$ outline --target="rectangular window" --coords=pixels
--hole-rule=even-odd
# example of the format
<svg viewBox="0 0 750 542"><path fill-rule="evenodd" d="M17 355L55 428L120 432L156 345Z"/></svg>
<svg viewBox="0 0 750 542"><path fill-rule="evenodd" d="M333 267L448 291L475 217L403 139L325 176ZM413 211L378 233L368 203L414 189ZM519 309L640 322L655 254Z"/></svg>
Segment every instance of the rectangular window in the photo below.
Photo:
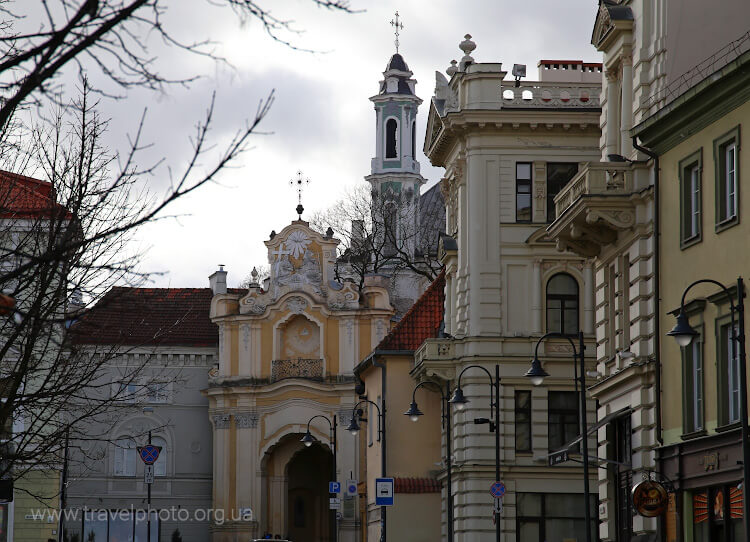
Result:
<svg viewBox="0 0 750 542"><path fill-rule="evenodd" d="M701 240L702 210L701 182L702 164L702 153L699 151L682 160L679 164L680 187L681 229L680 241L682 249Z"/></svg>
<svg viewBox="0 0 750 542"><path fill-rule="evenodd" d="M531 415L531 391L527 390L517 390L515 393L515 450L518 452L532 452L531 430L532 428Z"/></svg>
<svg viewBox="0 0 750 542"><path fill-rule="evenodd" d="M531 183L532 185L531 163L516 163L516 222L531 222L532 214Z"/></svg>
<svg viewBox="0 0 750 542"><path fill-rule="evenodd" d="M169 383L162 383L152 382L146 386L147 392L147 401L150 403L165 403L169 402Z"/></svg>
<svg viewBox="0 0 750 542"><path fill-rule="evenodd" d="M716 182L715 186L716 212L716 225L718 231L737 222L739 213L738 204L739 180L739 152L740 128L738 126L728 133L714 141L714 157Z"/></svg>
<svg viewBox="0 0 750 542"><path fill-rule="evenodd" d="M689 433L704 430L703 368L702 349L702 337L697 337L686 347L682 348L684 391L683 395L684 405L684 432Z"/></svg>
<svg viewBox="0 0 750 542"><path fill-rule="evenodd" d="M558 450L562 448L579 434L578 401L577 394L572 391L550 391L548 395L548 446L550 451Z"/></svg>
<svg viewBox="0 0 750 542"><path fill-rule="evenodd" d="M585 511L585 498L583 494L573 493L517 493L516 528L519 542L541 542L563 540L584 540L586 536ZM591 534L591 540L599 540L598 529L597 496L589 495L589 502L591 522L589 527Z"/></svg>
<svg viewBox="0 0 750 542"><path fill-rule="evenodd" d="M718 396L720 425L724 425L738 422L740 418L740 373L737 343L732 339L731 323L727 323L724 317L718 327L717 338L719 346L717 350L718 358L718 380L719 392ZM734 329L738 333L738 328Z"/></svg>
<svg viewBox="0 0 750 542"><path fill-rule="evenodd" d="M562 189L576 174L578 170L578 163L547 163L547 222L550 223L554 221L556 216L554 201L555 197Z"/></svg>

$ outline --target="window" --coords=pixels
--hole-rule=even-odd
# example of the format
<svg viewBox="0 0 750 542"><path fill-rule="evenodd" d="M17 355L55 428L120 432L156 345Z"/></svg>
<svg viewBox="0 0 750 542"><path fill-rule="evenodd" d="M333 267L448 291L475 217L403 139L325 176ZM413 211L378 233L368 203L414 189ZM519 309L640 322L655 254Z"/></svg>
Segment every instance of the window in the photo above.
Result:
<svg viewBox="0 0 750 542"><path fill-rule="evenodd" d="M414 120L411 125L411 140L412 158L416 160L416 123Z"/></svg>
<svg viewBox="0 0 750 542"><path fill-rule="evenodd" d="M578 170L578 163L547 163L547 222L552 223L555 219L555 211L554 198L562 189L576 174Z"/></svg>
<svg viewBox="0 0 750 542"><path fill-rule="evenodd" d="M152 382L146 386L147 396L147 401L150 403L167 403L169 400L169 384L164 382Z"/></svg>
<svg viewBox="0 0 750 542"><path fill-rule="evenodd" d="M699 335L686 347L682 348L684 389L683 400L684 432L687 434L703 430L704 416L703 380L702 339Z"/></svg>
<svg viewBox="0 0 750 542"><path fill-rule="evenodd" d="M397 158L397 132L398 124L395 118L389 118L386 122L386 152L385 157L386 159L393 158Z"/></svg>
<svg viewBox="0 0 750 542"><path fill-rule="evenodd" d="M719 403L720 424L724 425L738 422L740 418L740 376L739 359L736 342L732 339L731 323L726 323L727 318L723 318L719 326L717 337L719 347L717 352L719 357L718 363L719 387Z"/></svg>
<svg viewBox="0 0 750 542"><path fill-rule="evenodd" d="M743 491L734 483L707 489L703 488L692 493L692 529L694 534L693 539L697 542L709 541L714 542L739 542L748 540L744 535L742 512ZM689 499L689 494L685 496Z"/></svg>
<svg viewBox="0 0 750 542"><path fill-rule="evenodd" d="M136 447L134 441L128 437L118 439L115 443L114 456L114 476L136 476Z"/></svg>
<svg viewBox="0 0 750 542"><path fill-rule="evenodd" d="M515 450L518 452L532 452L531 430L532 428L531 421L531 391L525 390L517 390L515 393Z"/></svg>
<svg viewBox="0 0 750 542"><path fill-rule="evenodd" d="M154 476L166 476L167 474L168 456L167 443L165 439L161 437L153 437L151 440L152 445L162 447L158 458L154 465Z"/></svg>
<svg viewBox="0 0 750 542"><path fill-rule="evenodd" d="M720 230L737 222L738 216L739 160L738 152L739 148L739 126L728 133L714 141L714 153L716 184L715 189L716 211L716 228Z"/></svg>
<svg viewBox="0 0 750 542"><path fill-rule="evenodd" d="M541 542L567 540L585 540L585 496L581 494L559 493L516 493L517 515L517 541L522 542ZM591 540L598 540L598 522L597 495L589 495L589 502L591 522L590 528Z"/></svg>
<svg viewBox="0 0 750 542"><path fill-rule="evenodd" d="M531 183L531 163L516 163L516 222L531 222L532 216Z"/></svg>
<svg viewBox="0 0 750 542"><path fill-rule="evenodd" d="M702 169L701 152L699 151L680 162L679 166L680 182L681 233L681 247L685 248L701 239L701 215L702 211L701 192L701 175Z"/></svg>
<svg viewBox="0 0 750 542"><path fill-rule="evenodd" d="M632 441L631 416L628 414L617 417L607 428L609 442L614 443L614 460L619 464L613 465L617 484L615 497L617 514L616 516L617 540L632 540L632 526L633 516L631 490L633 483L633 472L630 466L632 462Z"/></svg>
<svg viewBox="0 0 750 542"><path fill-rule="evenodd" d="M578 299L578 285L576 280L570 275L566 273L558 273L551 278L547 284L546 298L547 332L559 332L565 334L577 334L579 330Z"/></svg>
<svg viewBox="0 0 750 542"><path fill-rule="evenodd" d="M92 510L87 508L83 513L78 515L75 520L65 520L65 528L66 540L81 540L85 542L127 541L140 542L145 542L148 538L147 528L148 522L146 510L106 509ZM156 510L151 510L151 541L159 540L160 521ZM83 531L83 538L79 536Z"/></svg>
<svg viewBox="0 0 750 542"><path fill-rule="evenodd" d="M134 403L138 401L139 387L135 382L125 383L127 382L113 383L113 399L121 402L130 403Z"/></svg>
<svg viewBox="0 0 750 542"><path fill-rule="evenodd" d="M562 449L566 444L578 436L579 432L578 399L576 392L572 391L550 391L548 397L548 446L550 451L554 451Z"/></svg>

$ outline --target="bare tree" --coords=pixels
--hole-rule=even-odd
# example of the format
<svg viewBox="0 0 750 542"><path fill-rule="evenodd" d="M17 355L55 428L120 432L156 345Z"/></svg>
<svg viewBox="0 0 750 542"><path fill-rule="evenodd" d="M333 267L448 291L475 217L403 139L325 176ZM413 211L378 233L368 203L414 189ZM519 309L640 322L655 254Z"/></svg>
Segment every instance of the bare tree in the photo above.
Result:
<svg viewBox="0 0 750 542"><path fill-rule="evenodd" d="M367 274L382 273L394 276L407 271L432 281L440 271L441 265L437 257L437 247L439 235L444 229L444 206L439 194L431 193L428 198L405 195L379 194L372 191L368 183L360 183L345 193L343 198L326 210L314 213L310 220L311 226L321 232L331 229L334 236L342 241L339 247L336 270L339 279L346 278L353 280L362 288Z"/></svg>
<svg viewBox="0 0 750 542"><path fill-rule="evenodd" d="M125 367L114 381L102 376L123 352L121 344L93 349L78 347L70 328L85 332L88 310L115 284L137 284L148 275L139 267L140 255L130 242L140 226L166 217L173 202L213 181L247 149L249 139L274 102L272 91L222 148L208 139L215 106L212 99L190 140L192 152L182 167L169 170L169 186L160 193L149 189L149 181L163 174L158 164L141 165L138 156L147 145L142 136L143 116L127 148L109 151L102 141L109 124L97 114L96 99L125 99L106 88L165 90L171 84L187 84L196 77L191 73L172 77L160 72L148 47L147 36L157 36L168 46L221 61L213 52L210 40L181 43L171 32L165 18L166 0L40 0L20 3L0 0L3 33L0 43L0 169L0 199L0 369L0 478L18 478L33 468L60 468L67 442L100 439L102 435L91 434L88 419L116 414L117 406L129 402L130 384L139 381L147 359ZM293 23L276 17L260 0L205 0L209 4L230 6L241 20L258 20L271 38L295 48ZM346 12L351 11L345 0L309 0L320 6ZM77 73L80 86L72 93L65 84ZM178 377L171 373L151 376L154 383ZM22 431L10 431L14 421L22 423Z"/></svg>

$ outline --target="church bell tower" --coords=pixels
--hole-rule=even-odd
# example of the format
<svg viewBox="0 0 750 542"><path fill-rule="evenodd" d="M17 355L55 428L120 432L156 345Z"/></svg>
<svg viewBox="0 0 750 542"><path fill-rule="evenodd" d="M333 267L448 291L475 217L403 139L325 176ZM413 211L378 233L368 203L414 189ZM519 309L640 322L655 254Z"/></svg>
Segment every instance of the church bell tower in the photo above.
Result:
<svg viewBox="0 0 750 542"><path fill-rule="evenodd" d="M418 211L420 188L427 181L420 175L420 166L416 158L416 120L418 107L423 101L415 95L415 81L403 57L397 52L389 60L380 83L378 94L370 98L376 113L376 136L375 155L371 164L371 174L365 178L372 186L373 220L375 233L383 240L386 255L403 250L413 257L416 246Z"/></svg>

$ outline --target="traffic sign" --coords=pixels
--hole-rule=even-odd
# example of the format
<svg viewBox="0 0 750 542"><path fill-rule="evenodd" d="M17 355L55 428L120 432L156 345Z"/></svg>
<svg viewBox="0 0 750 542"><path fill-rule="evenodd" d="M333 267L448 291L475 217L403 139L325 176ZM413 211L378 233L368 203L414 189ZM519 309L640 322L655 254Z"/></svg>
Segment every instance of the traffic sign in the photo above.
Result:
<svg viewBox="0 0 750 542"><path fill-rule="evenodd" d="M357 481L355 480L347 480L346 485L345 492L347 496L355 496L358 494L357 487Z"/></svg>
<svg viewBox="0 0 750 542"><path fill-rule="evenodd" d="M498 515L502 514L503 506L503 499L501 498L495 498L494 501L494 513Z"/></svg>
<svg viewBox="0 0 750 542"><path fill-rule="evenodd" d="M549 466L553 466L558 464L569 460L569 454L568 450L562 450L549 454L548 458L548 462Z"/></svg>
<svg viewBox="0 0 750 542"><path fill-rule="evenodd" d="M491 495L496 498L502 498L505 493L505 487L504 483L500 481L497 481L491 486L490 491Z"/></svg>
<svg viewBox="0 0 750 542"><path fill-rule="evenodd" d="M341 508L341 499L337 497L333 497L335 498L329 498L329 509L332 510L340 510Z"/></svg>
<svg viewBox="0 0 750 542"><path fill-rule="evenodd" d="M149 484L153 484L154 480L154 467L152 464L148 464L145 468L144 477L144 483Z"/></svg>
<svg viewBox="0 0 750 542"><path fill-rule="evenodd" d="M394 478L376 478L376 506L393 506L394 502Z"/></svg>
<svg viewBox="0 0 750 542"><path fill-rule="evenodd" d="M158 458L162 447L149 444L141 447L137 447L137 451L139 455L143 461L146 465L152 465Z"/></svg>
<svg viewBox="0 0 750 542"><path fill-rule="evenodd" d="M333 494L337 494L341 492L341 486L340 482L335 481L331 481L330 483L329 481L329 493Z"/></svg>

